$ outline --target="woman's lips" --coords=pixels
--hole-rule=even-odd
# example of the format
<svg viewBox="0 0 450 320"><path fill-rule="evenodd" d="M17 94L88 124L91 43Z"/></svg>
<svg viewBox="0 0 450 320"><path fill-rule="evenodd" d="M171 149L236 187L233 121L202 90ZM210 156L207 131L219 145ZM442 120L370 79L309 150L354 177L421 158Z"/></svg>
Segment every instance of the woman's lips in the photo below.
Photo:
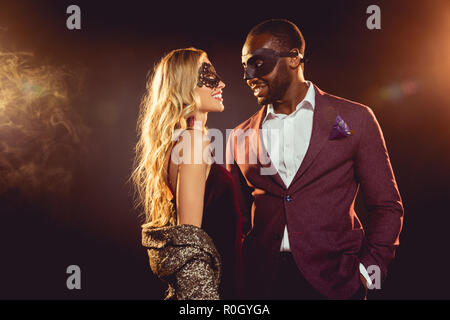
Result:
<svg viewBox="0 0 450 320"><path fill-rule="evenodd" d="M213 98L219 101L223 101L222 94L221 92L217 93L216 93L212 95Z"/></svg>

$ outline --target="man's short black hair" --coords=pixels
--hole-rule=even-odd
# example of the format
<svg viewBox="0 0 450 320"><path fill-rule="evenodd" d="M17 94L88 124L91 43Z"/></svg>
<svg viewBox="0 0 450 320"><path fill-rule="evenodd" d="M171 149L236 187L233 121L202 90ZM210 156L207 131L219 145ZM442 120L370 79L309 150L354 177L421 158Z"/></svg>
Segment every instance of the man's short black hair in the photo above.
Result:
<svg viewBox="0 0 450 320"><path fill-rule="evenodd" d="M278 46L280 51L289 51L294 48L298 48L304 57L305 45L305 41L302 34L299 29L295 24L290 21L286 19L270 19L265 21L264 21L253 27L247 36L247 40L252 36L263 34L269 34L273 36Z"/></svg>

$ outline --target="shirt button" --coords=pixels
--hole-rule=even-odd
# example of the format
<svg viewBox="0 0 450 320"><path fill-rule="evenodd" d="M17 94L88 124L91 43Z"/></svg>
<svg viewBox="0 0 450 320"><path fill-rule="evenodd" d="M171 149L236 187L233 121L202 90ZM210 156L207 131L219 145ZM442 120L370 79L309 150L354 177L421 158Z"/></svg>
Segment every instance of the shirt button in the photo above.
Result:
<svg viewBox="0 0 450 320"><path fill-rule="evenodd" d="M285 198L286 201L288 202L292 201L292 197L289 195L288 194Z"/></svg>

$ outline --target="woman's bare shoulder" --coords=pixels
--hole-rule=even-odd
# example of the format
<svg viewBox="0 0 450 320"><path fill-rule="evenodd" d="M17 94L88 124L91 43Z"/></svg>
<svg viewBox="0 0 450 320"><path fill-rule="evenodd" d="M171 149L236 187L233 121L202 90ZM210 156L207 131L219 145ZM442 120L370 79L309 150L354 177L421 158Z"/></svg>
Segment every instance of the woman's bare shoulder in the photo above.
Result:
<svg viewBox="0 0 450 320"><path fill-rule="evenodd" d="M175 156L182 157L181 161L176 161L178 165L195 164L205 164L205 165L210 163L209 154L209 146L211 142L208 136L202 131L198 129L191 129L189 130L184 130L179 136L173 147L173 155L175 152Z"/></svg>

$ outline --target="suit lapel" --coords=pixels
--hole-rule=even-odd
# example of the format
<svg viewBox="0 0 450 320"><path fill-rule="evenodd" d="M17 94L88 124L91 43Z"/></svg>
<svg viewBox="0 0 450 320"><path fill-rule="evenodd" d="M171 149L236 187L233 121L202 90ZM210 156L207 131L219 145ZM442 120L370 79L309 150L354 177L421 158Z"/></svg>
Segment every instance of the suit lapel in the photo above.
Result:
<svg viewBox="0 0 450 320"><path fill-rule="evenodd" d="M329 138L330 131L335 121L337 114L336 110L330 105L325 96L325 93L314 85L315 91L315 105L313 119L313 124L311 137L308 149L299 169L291 182L290 187L294 186L296 182L306 171L310 167L314 160Z"/></svg>
<svg viewBox="0 0 450 320"><path fill-rule="evenodd" d="M337 114L335 108L331 106L325 96L325 93L314 85L315 91L315 108L313 118L313 124L310 142L304 158L289 187L292 188L312 164L314 160L329 138L330 131L335 121ZM250 143L248 149L245 150L246 155L246 159L251 159L249 153L256 154L257 164L248 164L249 172L255 172L258 176L253 178L262 181L261 168L270 168L273 164L265 147L259 130L262 129L262 121L266 113L267 106L263 106L251 120L246 128L252 129L256 135L256 143ZM274 189L269 191L275 193L279 193L280 189L285 190L287 189L277 170L275 168L275 174L268 175L273 182L278 186L278 192Z"/></svg>

